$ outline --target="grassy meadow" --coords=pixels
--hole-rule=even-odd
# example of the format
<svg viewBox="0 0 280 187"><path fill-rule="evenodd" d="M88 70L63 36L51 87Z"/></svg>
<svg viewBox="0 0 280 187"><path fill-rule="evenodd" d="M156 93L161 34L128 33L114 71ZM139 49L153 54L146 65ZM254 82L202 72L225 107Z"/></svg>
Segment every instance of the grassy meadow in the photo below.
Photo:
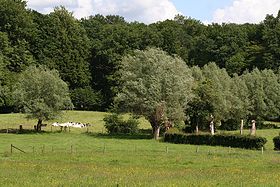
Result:
<svg viewBox="0 0 280 187"><path fill-rule="evenodd" d="M86 129L73 129L69 132L60 132L56 129L52 129L48 126L44 129L47 133L35 134L14 134L0 133L0 186L280 186L280 153L273 150L272 138L279 134L279 130L258 130L257 134L268 139L264 153L256 150L248 150L218 147L170 144L153 140L148 136L109 136L105 134L102 120L106 113L94 112L67 111L63 118L56 120L60 122L73 121L94 124L89 129L90 133L86 133ZM32 120L26 120L22 114L0 114L0 129L15 128L22 124L24 128L30 128L37 123ZM12 155L10 151L11 144L27 152L23 153L14 149ZM150 127L147 121L141 119L141 128L146 129Z"/></svg>

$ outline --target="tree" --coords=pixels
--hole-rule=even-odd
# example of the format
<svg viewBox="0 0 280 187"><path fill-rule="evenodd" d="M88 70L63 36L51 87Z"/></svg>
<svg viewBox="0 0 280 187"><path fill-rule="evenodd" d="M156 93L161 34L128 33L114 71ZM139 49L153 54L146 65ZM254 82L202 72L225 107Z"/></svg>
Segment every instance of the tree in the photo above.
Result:
<svg viewBox="0 0 280 187"><path fill-rule="evenodd" d="M30 52L30 48L29 41L32 41L36 30L35 26L32 19L31 13L26 8L26 1L20 0L16 0L12 1L8 0L0 0L0 31L6 33L8 37L12 47L12 52L7 56L10 62L9 67L10 71L19 72L31 64L34 63L32 54Z"/></svg>
<svg viewBox="0 0 280 187"><path fill-rule="evenodd" d="M280 89L280 85L279 80L276 74L271 70L265 70L261 71L255 68L251 73L247 73L241 76L241 77L245 82L248 89L248 95L250 103L249 114L250 120L254 120L267 118L272 117L278 117L280 114L280 94L279 96Z"/></svg>
<svg viewBox="0 0 280 187"><path fill-rule="evenodd" d="M158 139L160 130L166 122L172 123L184 120L185 115L184 114L185 107L192 97L191 90L193 79L190 70L186 65L184 61L179 58L169 56L164 52L158 49L151 48L144 51L136 50L133 55L125 56L122 61L118 73L120 77L120 88L115 100L115 105L118 111L129 112L139 115L143 115L151 124L155 139Z"/></svg>
<svg viewBox="0 0 280 187"><path fill-rule="evenodd" d="M190 117L192 127L196 127L200 124L207 122L207 127L209 124L209 120L211 120L212 124L214 119L216 123L220 123L222 120L226 120L230 118L230 113L232 108L232 104L233 96L231 92L231 88L232 82L231 77L227 73L225 69L220 69L215 63L211 63L204 66L201 70L197 67L192 68L193 77L195 78L196 86L194 87L194 91L195 95L193 100L189 103L187 112ZM203 128L205 129L205 125Z"/></svg>
<svg viewBox="0 0 280 187"><path fill-rule="evenodd" d="M99 92L95 92L92 88L88 87L84 88L78 88L71 91L71 99L75 107L75 110L98 110L99 106L100 107L102 98L100 93Z"/></svg>
<svg viewBox="0 0 280 187"><path fill-rule="evenodd" d="M280 15L280 9L276 17L272 15L267 15L267 16L262 24L261 24L263 28L262 31L262 36L263 44L265 47L265 51L263 55L264 65L265 67L261 69L268 68L276 70L277 70L280 64Z"/></svg>
<svg viewBox="0 0 280 187"><path fill-rule="evenodd" d="M19 77L18 81L15 86L14 97L17 102L19 107L26 113L28 118L33 118L38 119L37 127L37 131L41 130L42 121L56 118L60 113L60 111L64 109L68 109L72 108L72 103L69 96L68 86L59 76L58 72L55 70L50 70L42 66L37 67L31 66L21 73Z"/></svg>
<svg viewBox="0 0 280 187"><path fill-rule="evenodd" d="M41 64L43 64L52 69L57 69L59 72L61 77L69 86L72 89L89 86L91 77L90 76L89 65L88 61L90 49L90 42L86 34L86 32L79 22L79 21L75 19L71 12L69 12L63 7L56 7L54 11L47 15L42 15L38 13L33 12L34 21L36 24L38 32L34 41L32 44L32 51L37 61Z"/></svg>

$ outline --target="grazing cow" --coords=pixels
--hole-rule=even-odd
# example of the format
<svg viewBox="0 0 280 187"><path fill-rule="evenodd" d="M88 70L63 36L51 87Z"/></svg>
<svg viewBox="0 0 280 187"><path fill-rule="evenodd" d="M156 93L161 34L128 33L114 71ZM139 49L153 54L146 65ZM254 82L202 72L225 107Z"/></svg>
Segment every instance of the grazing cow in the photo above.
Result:
<svg viewBox="0 0 280 187"><path fill-rule="evenodd" d="M54 126L59 126L61 125L57 122L55 122L51 125Z"/></svg>

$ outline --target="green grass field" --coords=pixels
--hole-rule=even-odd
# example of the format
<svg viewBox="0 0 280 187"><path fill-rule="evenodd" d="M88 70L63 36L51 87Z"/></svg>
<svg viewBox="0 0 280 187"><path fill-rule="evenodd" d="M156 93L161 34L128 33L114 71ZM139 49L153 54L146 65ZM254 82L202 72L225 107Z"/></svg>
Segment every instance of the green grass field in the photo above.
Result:
<svg viewBox="0 0 280 187"><path fill-rule="evenodd" d="M269 139L264 152L254 150L232 149L233 148L202 146L169 144L153 140L144 136L131 137L102 135L97 133L104 132L102 119L106 113L67 111L62 119L56 120L60 122L73 121L95 124L89 130L90 134L85 133L87 129L73 129L69 132L58 132L54 128L52 133L50 127L46 127L47 133L37 134L0 134L0 186L124 186L280 186L280 153L273 150L272 138L279 134L279 130L260 130L256 133ZM0 118L0 128L17 128L20 123L26 128L31 128L37 121L26 121L21 114L2 114ZM11 143L28 153L22 153L14 149L11 155L10 150ZM141 119L141 128L149 128L147 121Z"/></svg>

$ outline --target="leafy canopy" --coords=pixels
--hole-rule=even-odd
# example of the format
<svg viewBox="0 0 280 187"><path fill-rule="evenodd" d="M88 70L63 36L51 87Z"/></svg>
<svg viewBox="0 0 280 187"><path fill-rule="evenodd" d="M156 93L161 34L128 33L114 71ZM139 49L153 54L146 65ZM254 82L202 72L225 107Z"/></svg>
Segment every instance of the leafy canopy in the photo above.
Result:
<svg viewBox="0 0 280 187"><path fill-rule="evenodd" d="M168 56L165 52L155 48L151 48L144 51L136 50L133 55L129 55L124 57L121 63L120 69L118 73L120 77L120 83L121 87L118 94L115 99L116 106L121 111L131 112L135 114L142 115L148 119L153 127L159 127L164 119L172 122L179 121L184 119L184 109L186 105L190 100L192 98L191 89L193 81L190 70L186 65L184 61L179 58ZM157 116L158 112L160 112L161 116Z"/></svg>
<svg viewBox="0 0 280 187"><path fill-rule="evenodd" d="M18 106L22 108L24 112L28 114L28 117L33 118L40 120L45 120L54 119L59 114L62 109L67 109L72 108L72 103L69 96L69 92L67 84L60 78L58 72L55 70L50 70L42 66L37 67L31 66L21 73L18 80L16 84L16 89L14 92L15 99L17 100Z"/></svg>

